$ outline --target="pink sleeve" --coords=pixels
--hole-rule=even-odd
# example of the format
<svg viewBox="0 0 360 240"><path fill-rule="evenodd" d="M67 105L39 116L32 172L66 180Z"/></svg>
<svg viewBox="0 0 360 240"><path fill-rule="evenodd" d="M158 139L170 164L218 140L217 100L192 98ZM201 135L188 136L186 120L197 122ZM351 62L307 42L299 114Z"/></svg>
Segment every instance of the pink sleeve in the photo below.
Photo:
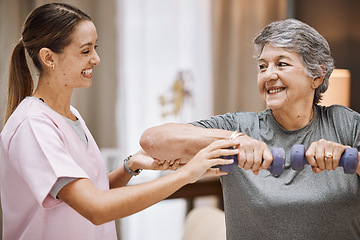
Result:
<svg viewBox="0 0 360 240"><path fill-rule="evenodd" d="M63 142L64 135L50 119L38 117L24 120L19 127L13 137L9 146L9 157L15 168L30 188L38 202L44 207L48 207L59 201L48 196L51 189L58 178L61 177L88 178L87 174L83 170L73 159L68 152ZM55 202L51 203L52 199Z"/></svg>

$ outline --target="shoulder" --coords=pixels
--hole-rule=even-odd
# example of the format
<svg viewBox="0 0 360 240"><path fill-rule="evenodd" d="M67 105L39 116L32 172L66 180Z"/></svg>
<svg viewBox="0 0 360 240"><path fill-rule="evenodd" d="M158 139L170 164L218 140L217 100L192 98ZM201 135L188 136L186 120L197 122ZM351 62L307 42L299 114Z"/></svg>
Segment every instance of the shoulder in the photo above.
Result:
<svg viewBox="0 0 360 240"><path fill-rule="evenodd" d="M350 117L352 122L355 119L353 118L358 119L360 118L360 114L352 109L341 105L336 105L326 106L316 105L316 107L321 117L326 118L333 119L341 121L345 121L346 122Z"/></svg>
<svg viewBox="0 0 360 240"><path fill-rule="evenodd" d="M4 127L1 133L1 137L4 141L5 138L11 138L25 123L33 126L45 124L57 128L60 123L61 125L61 118L57 114L57 113L47 106L36 100L29 98L25 98L18 106L13 113L9 118Z"/></svg>
<svg viewBox="0 0 360 240"><path fill-rule="evenodd" d="M239 130L240 126L244 126L258 122L261 117L262 113L248 112L242 111L239 111L231 113L227 113L220 115L212 116L212 117L206 120L200 120L192 123L193 125L202 127L211 128L216 128L230 130Z"/></svg>
<svg viewBox="0 0 360 240"><path fill-rule="evenodd" d="M32 98L25 98L18 106L8 120L8 123L17 125L19 124L23 121L27 119L48 119L55 123L56 122L57 122L61 119L61 115L56 112L45 104Z"/></svg>
<svg viewBox="0 0 360 240"><path fill-rule="evenodd" d="M238 111L236 112L230 113L226 113L222 115L218 115L213 117L214 118L218 118L231 119L235 121L240 121L245 120L250 118L253 119L257 119L261 118L265 115L266 115L265 111L258 113L254 112Z"/></svg>
<svg viewBox="0 0 360 240"><path fill-rule="evenodd" d="M325 133L336 133L336 136L332 136L335 138L337 137L342 144L352 146L356 146L359 144L360 122L360 114L353 110L344 106L338 105L327 106L329 107L321 106L317 106L317 110L319 114L319 120L320 125L317 126L321 127Z"/></svg>
<svg viewBox="0 0 360 240"><path fill-rule="evenodd" d="M347 107L339 105L323 106L318 105L317 110L319 117L319 122L322 123L322 126L327 126L331 129L336 129L346 134L357 132L359 128L360 118L360 114L357 112Z"/></svg>

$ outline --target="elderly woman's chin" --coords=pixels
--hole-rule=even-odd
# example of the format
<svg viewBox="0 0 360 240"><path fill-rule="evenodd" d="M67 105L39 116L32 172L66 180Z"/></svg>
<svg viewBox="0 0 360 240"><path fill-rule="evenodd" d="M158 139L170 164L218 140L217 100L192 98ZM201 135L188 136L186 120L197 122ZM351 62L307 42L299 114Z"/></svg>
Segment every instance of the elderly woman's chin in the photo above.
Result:
<svg viewBox="0 0 360 240"><path fill-rule="evenodd" d="M284 105L285 104L285 100L283 99L267 99L266 98L265 103L268 109L275 110L281 109Z"/></svg>

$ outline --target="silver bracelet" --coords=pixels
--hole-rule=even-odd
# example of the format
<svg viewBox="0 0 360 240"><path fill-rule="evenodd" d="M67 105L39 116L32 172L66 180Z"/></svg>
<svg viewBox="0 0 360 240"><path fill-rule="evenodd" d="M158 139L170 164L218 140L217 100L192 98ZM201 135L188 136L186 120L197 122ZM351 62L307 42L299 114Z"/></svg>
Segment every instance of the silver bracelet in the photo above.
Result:
<svg viewBox="0 0 360 240"><path fill-rule="evenodd" d="M136 176L140 174L141 170L142 169L137 169L136 171L132 171L129 167L128 162L132 156L132 155L128 156L124 161L124 168L127 173L133 176Z"/></svg>
<svg viewBox="0 0 360 240"><path fill-rule="evenodd" d="M242 136L246 136L247 135L243 133L238 131L234 131L230 137L229 136L229 140L233 140L238 137Z"/></svg>

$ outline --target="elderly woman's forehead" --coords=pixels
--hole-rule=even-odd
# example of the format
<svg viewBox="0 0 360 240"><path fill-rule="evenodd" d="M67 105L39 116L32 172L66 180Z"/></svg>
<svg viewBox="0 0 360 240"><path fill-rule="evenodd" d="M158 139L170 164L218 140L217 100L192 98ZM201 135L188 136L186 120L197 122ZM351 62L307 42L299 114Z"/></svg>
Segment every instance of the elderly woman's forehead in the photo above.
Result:
<svg viewBox="0 0 360 240"><path fill-rule="evenodd" d="M281 55L285 57L289 57L292 55L294 55L299 56L299 55L298 51L281 46L277 46L276 44L268 43L266 43L262 49L260 53L259 59L264 53L264 51L267 52L271 51L274 54Z"/></svg>

